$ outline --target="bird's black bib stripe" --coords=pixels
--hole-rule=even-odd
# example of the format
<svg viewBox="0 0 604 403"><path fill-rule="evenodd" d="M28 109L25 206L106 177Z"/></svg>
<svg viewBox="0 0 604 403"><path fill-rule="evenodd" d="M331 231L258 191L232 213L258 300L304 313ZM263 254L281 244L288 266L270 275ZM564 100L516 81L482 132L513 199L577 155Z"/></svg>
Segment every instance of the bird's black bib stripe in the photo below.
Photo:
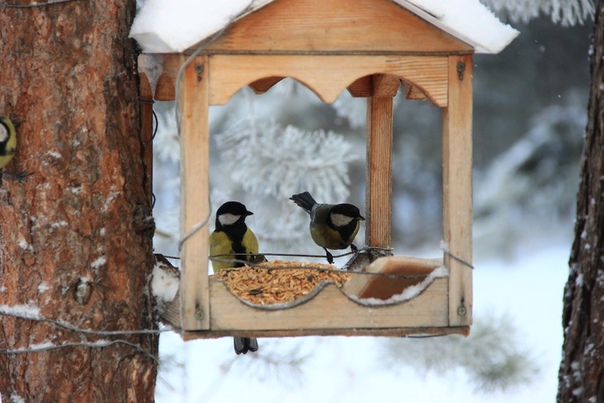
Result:
<svg viewBox="0 0 604 403"><path fill-rule="evenodd" d="M355 230L358 224L358 220L352 220L349 224L335 228L334 226L334 228L340 235L342 239L348 243L352 241L351 236Z"/></svg>
<svg viewBox="0 0 604 403"><path fill-rule="evenodd" d="M225 232L231 241L232 248L235 254L235 259L244 261L248 259L248 252L243 244L243 240L244 236L247 231L247 226L242 222L239 221L229 226L229 230L228 233L224 230L224 226L218 223L216 230L218 232ZM234 262L234 267L240 267L245 264L241 262Z"/></svg>

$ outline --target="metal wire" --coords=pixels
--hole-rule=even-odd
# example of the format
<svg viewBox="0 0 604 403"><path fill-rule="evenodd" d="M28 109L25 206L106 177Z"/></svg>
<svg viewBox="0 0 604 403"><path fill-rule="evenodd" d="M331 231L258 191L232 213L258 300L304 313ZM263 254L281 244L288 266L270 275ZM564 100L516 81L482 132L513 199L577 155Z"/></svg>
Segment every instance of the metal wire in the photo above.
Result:
<svg viewBox="0 0 604 403"><path fill-rule="evenodd" d="M0 310L0 316L7 316L32 321L47 323L54 326L63 328L80 334L89 335L112 336L134 335L147 334L159 334L164 332L171 331L171 329L166 329L162 330L156 329L127 330L109 331L80 328L67 322L37 315L25 314L7 311L3 306ZM153 355L144 349L140 345L121 339L115 339L113 340L100 340L88 342L69 342L58 344L43 343L22 348L6 349L0 349L0 354L12 355L17 354L40 352L70 347L106 348L116 344L122 344L130 346L155 361L159 361L158 357Z"/></svg>
<svg viewBox="0 0 604 403"><path fill-rule="evenodd" d="M259 270L266 270L270 271L277 270L297 270L301 269L312 270L320 272L325 272L371 276L395 279L412 279L425 278L427 274L411 275L380 273L375 273L362 271L333 269L309 266L308 264L301 264L298 266L289 264L288 266L274 266L266 267L262 262L258 263L247 261L248 260L237 259L235 254L210 255L209 258L212 261L236 264L241 264ZM314 257L325 258L324 255L285 254L271 254L269 255L284 256L307 257ZM340 257L356 253L354 251L337 256ZM259 254L266 256L267 254Z"/></svg>
<svg viewBox="0 0 604 403"><path fill-rule="evenodd" d="M34 8L39 7L50 6L64 3L77 2L88 2L88 0L50 0L49 2L43 3L16 4L6 4L4 0L0 2L0 9L5 8Z"/></svg>

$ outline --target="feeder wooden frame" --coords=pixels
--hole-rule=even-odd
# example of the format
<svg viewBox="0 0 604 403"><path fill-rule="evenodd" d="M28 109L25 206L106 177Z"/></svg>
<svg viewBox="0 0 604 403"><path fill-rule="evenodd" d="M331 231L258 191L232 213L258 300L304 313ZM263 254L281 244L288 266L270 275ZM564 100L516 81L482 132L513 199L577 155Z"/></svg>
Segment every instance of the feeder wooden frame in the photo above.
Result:
<svg viewBox="0 0 604 403"><path fill-rule="evenodd" d="M193 51L163 55L163 73L156 86L154 100L172 100L179 85L181 161L181 237L189 236L181 250L181 278L179 296L164 316L188 339L219 337L233 335L269 337L307 335L349 335L468 334L472 319L472 201L472 62L474 49L391 2L379 0L360 0L352 3L341 0L279 0L237 21L215 41L186 64L181 81L177 83L177 72ZM263 309L246 305L229 292L220 280L207 278L209 226L194 231L209 215L209 137L208 110L210 105L223 105L242 87L249 85L258 93L263 93L284 77L292 77L307 86L324 102L331 103L346 88L354 96L367 97L367 147L366 244L370 246L391 247L392 137L393 98L401 84L408 99L427 99L443 110L443 240L447 250L443 256L444 265L449 271L449 277L436 279L420 295L409 301L392 305L367 307L351 300L333 285L327 285L295 306L284 309ZM372 22L379 21L380 29L365 30L351 42L350 33L352 20L360 18ZM327 25L332 35L327 37L321 33ZM304 8L305 13L293 12L291 8Z"/></svg>

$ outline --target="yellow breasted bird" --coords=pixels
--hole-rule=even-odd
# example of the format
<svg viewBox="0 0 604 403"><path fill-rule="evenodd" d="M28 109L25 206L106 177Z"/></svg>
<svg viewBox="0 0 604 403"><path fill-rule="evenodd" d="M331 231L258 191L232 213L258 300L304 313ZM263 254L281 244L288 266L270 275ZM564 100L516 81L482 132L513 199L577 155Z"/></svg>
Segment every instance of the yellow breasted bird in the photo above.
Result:
<svg viewBox="0 0 604 403"><path fill-rule="evenodd" d="M17 145L17 135L15 126L18 122L13 123L9 118L0 115L0 169L7 165L12 159L16 151ZM21 181L30 174L25 172L15 173L0 172L0 179L6 177Z"/></svg>
<svg viewBox="0 0 604 403"><path fill-rule="evenodd" d="M244 266L244 262L252 262L256 261L259 249L257 238L245 223L245 218L253 213L249 211L243 204L235 201L229 201L220 206L216 213L216 218L215 229L209 238L210 250L214 272L231 268ZM249 351L254 352L258 350L258 341L254 338L250 338L234 337L234 349L237 354L245 354Z"/></svg>
<svg viewBox="0 0 604 403"><path fill-rule="evenodd" d="M326 249L346 249L349 245L352 251L356 252L357 248L353 243L354 239L358 232L361 220L365 220L356 206L347 203L335 204L321 204L316 202L309 192L305 192L291 196L290 198L310 215L310 230L311 236L314 242L325 250L327 259L331 265L333 262L333 255Z"/></svg>
<svg viewBox="0 0 604 403"><path fill-rule="evenodd" d="M0 168L2 168L10 162L14 155L16 150L17 144L16 131L14 126L10 119L4 116L0 116Z"/></svg>

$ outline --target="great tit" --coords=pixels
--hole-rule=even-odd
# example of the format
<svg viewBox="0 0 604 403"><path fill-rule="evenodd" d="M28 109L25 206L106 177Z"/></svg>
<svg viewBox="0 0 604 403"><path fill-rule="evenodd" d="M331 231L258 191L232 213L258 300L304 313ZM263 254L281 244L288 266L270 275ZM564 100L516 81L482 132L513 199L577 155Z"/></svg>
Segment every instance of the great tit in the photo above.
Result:
<svg viewBox="0 0 604 403"><path fill-rule="evenodd" d="M299 194L293 195L290 199L303 209L310 214L310 231L313 241L324 249L326 253L327 260L331 265L333 262L333 255L326 249L346 249L349 245L354 253L358 248L352 243L360 227L360 220L365 220L356 206L346 203L332 205L330 204L320 204L316 202L309 192L304 192Z"/></svg>
<svg viewBox="0 0 604 403"><path fill-rule="evenodd" d="M15 125L19 123L18 121L13 122L7 117L0 116L0 169L7 165L12 159L16 151L17 145L17 135ZM21 181L30 174L24 172L14 173L0 172L0 179L6 177Z"/></svg>
<svg viewBox="0 0 604 403"><path fill-rule="evenodd" d="M0 116L0 168L2 168L8 164L14 156L17 146L16 131L14 126L10 119L6 117Z"/></svg>
<svg viewBox="0 0 604 403"><path fill-rule="evenodd" d="M210 252L210 257L215 257L212 262L213 268L215 272L231 268L244 266L244 262L251 262L255 261L258 254L259 248L257 239L253 232L249 229L245 223L245 218L253 213L247 210L243 204L235 201L229 201L220 206L216 213L215 229L209 238ZM245 354L249 351L254 352L258 350L258 343L256 338L250 338L234 337L234 349L237 354Z"/></svg>

